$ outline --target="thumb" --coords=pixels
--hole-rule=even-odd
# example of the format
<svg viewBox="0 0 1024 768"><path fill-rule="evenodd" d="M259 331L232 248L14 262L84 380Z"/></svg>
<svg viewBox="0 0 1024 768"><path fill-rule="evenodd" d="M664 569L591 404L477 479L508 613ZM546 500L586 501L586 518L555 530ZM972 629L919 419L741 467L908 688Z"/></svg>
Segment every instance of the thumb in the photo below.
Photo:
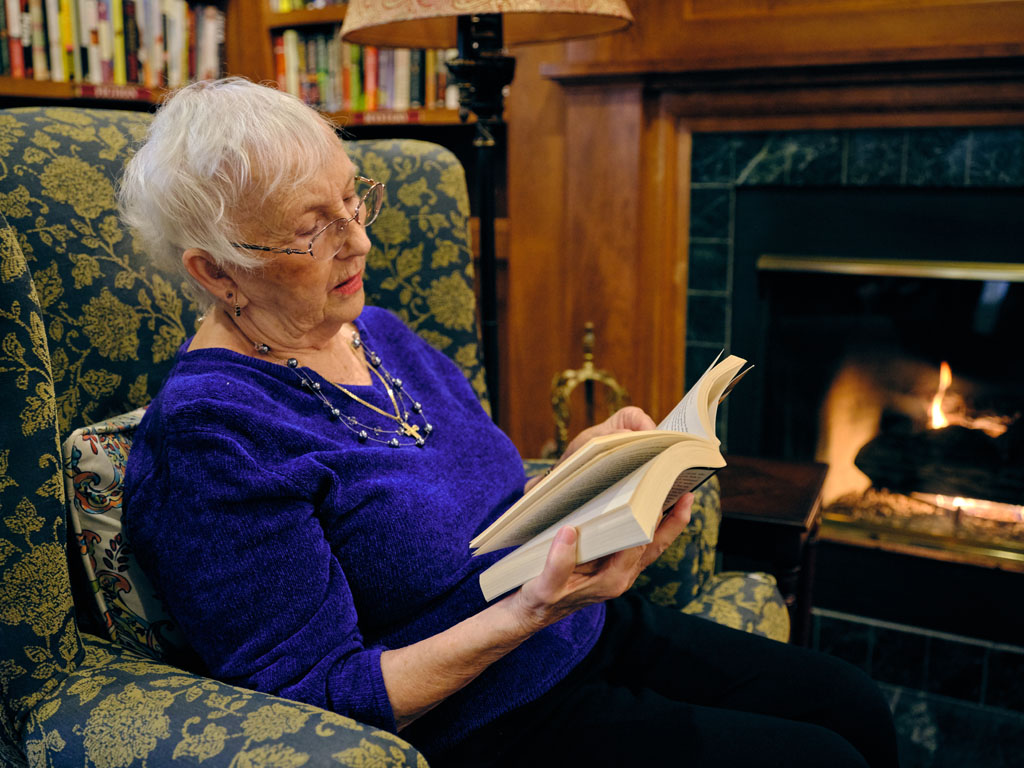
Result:
<svg viewBox="0 0 1024 768"><path fill-rule="evenodd" d="M548 553L543 572L538 579L539 584L546 592L553 593L558 591L564 586L575 569L577 556L576 549L578 534L575 528L571 526L564 526L558 532L553 540Z"/></svg>

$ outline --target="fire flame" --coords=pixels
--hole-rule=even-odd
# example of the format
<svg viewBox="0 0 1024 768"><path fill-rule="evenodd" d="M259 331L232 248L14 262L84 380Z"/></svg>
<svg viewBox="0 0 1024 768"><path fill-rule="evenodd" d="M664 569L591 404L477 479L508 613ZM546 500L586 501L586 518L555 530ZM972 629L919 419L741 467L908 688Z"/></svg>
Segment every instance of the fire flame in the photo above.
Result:
<svg viewBox="0 0 1024 768"><path fill-rule="evenodd" d="M943 361L940 367L939 387L932 400L930 411L930 425L932 429L939 429L949 426L949 421L942 409L942 403L945 397L947 391L952 382L951 369L947 362Z"/></svg>
<svg viewBox="0 0 1024 768"><path fill-rule="evenodd" d="M1007 431L1008 427L1017 417L986 414L975 416L954 409L948 412L943 409L943 404L952 382L952 376L949 364L943 360L940 367L939 387L932 399L929 411L930 416L929 425L931 429L941 429L952 424L985 432L990 437L999 437Z"/></svg>

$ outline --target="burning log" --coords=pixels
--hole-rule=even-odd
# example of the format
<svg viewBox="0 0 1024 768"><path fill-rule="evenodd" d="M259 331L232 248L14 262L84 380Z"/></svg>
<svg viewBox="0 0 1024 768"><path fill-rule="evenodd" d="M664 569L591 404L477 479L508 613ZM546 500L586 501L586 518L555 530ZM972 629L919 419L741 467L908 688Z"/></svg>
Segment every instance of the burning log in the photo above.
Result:
<svg viewBox="0 0 1024 768"><path fill-rule="evenodd" d="M884 431L863 446L855 458L855 465L870 478L875 487L907 494L918 492L983 499L1012 504L1024 504L1024 421L1018 420L1000 438L991 437L982 431L953 425L939 429L906 433Z"/></svg>

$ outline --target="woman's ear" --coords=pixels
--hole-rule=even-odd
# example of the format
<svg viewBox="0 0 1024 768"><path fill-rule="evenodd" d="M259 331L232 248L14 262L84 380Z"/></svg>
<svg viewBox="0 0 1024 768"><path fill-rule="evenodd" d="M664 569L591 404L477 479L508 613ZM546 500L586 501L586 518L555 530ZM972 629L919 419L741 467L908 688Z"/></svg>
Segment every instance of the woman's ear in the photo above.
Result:
<svg viewBox="0 0 1024 768"><path fill-rule="evenodd" d="M235 303L238 291L237 285L233 277L218 266L208 252L201 249L191 248L184 251L182 257L183 265L189 275L211 294L218 299L228 304Z"/></svg>

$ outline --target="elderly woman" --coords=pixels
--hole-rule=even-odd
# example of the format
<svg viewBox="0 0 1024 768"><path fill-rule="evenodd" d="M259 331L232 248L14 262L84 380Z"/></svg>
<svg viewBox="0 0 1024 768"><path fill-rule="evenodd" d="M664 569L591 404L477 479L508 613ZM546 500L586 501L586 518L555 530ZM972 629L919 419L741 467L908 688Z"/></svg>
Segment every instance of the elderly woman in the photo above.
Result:
<svg viewBox="0 0 1024 768"><path fill-rule="evenodd" d="M469 557L468 541L521 495L527 483L517 451L489 420L458 368L385 311L364 306L363 283L369 228L384 202L384 186L359 174L331 125L292 97L236 78L183 88L158 111L146 141L127 168L120 193L123 216L155 258L179 267L208 309L141 423L126 477L126 529L141 561L209 673L222 680L314 704L406 736L440 764L549 764L559 759L614 765L672 758L685 765L895 765L895 750L888 710L870 680L840 662L620 596L686 525L692 498L687 496L663 519L652 544L576 567L574 529L567 527L554 539L543 574L492 605L482 599L477 576L500 555ZM569 449L610 430L653 428L650 417L633 407L582 434Z"/></svg>

